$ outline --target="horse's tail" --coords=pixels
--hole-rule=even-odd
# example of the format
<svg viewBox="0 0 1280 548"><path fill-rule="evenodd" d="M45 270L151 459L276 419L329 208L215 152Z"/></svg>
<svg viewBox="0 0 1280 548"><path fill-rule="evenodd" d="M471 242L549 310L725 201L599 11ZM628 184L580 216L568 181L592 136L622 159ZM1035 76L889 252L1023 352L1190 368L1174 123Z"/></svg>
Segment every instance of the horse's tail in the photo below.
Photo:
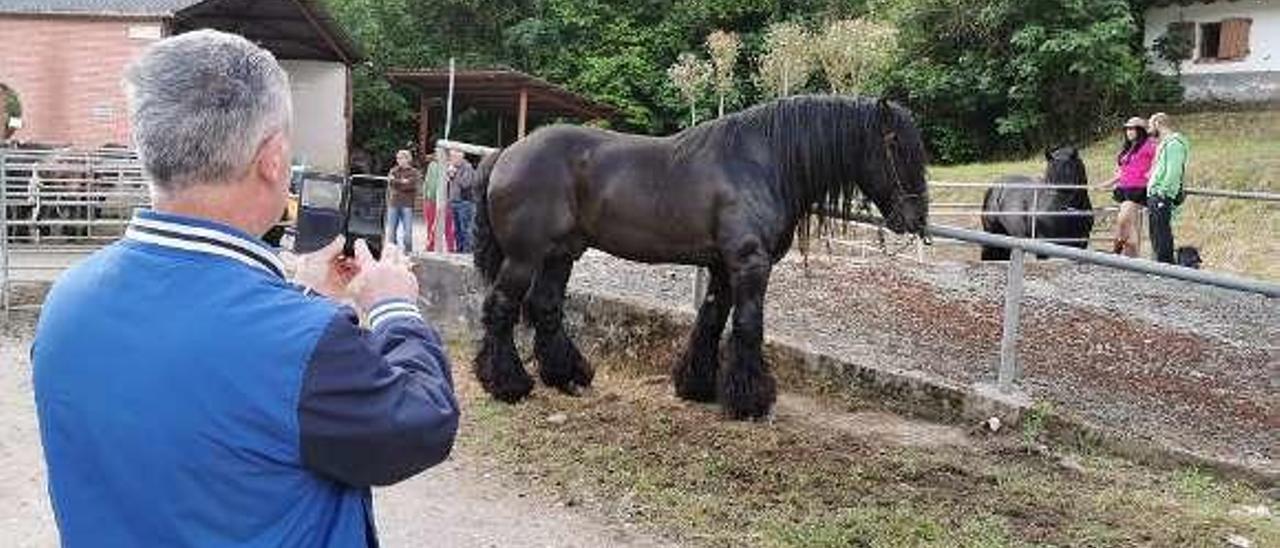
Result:
<svg viewBox="0 0 1280 548"><path fill-rule="evenodd" d="M494 234L489 216L488 201L488 193L489 179L494 165L503 151L500 150L489 154L482 159L475 174L475 183L472 189L473 194L476 198L476 213L474 219L474 242L473 261L486 283L491 285L495 282L504 259L504 255Z"/></svg>

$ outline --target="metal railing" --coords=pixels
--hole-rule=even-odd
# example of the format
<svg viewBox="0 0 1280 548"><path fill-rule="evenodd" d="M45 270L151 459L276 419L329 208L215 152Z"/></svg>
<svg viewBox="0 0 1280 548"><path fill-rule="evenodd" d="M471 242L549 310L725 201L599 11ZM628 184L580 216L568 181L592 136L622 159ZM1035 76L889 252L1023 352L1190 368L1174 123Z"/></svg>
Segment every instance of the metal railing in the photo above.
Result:
<svg viewBox="0 0 1280 548"><path fill-rule="evenodd" d="M1259 294L1272 299L1280 298L1280 284L1266 281L1206 271L1117 255L1079 249L1035 240L1005 236L943 225L930 224L925 233L936 239L946 239L973 244L1011 249L1005 295L1000 354L996 375L997 388L1003 392L1011 392L1020 373L1016 351L1023 290L1025 254L1033 253L1039 256L1053 257L1127 271L1186 281L1202 285ZM848 221L878 228L884 224L880 218L868 215L852 215Z"/></svg>
<svg viewBox="0 0 1280 548"><path fill-rule="evenodd" d="M36 271L55 271L65 267L63 263L119 237L125 229L134 209L148 206L150 202L149 186L139 159L133 151L120 149L83 150L61 149L0 148L0 292L4 311L11 309L12 285L16 282L39 281Z"/></svg>

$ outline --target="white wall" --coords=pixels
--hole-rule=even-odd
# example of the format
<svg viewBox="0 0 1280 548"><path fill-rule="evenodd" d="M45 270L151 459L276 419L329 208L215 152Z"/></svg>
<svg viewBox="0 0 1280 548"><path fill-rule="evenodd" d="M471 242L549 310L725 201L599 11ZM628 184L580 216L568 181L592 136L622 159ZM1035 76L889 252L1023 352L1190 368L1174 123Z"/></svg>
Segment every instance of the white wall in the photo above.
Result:
<svg viewBox="0 0 1280 548"><path fill-rule="evenodd" d="M347 67L342 63L288 59L279 61L289 75L293 104L293 122L292 141L295 160L306 162L310 169L334 173L346 173L348 156L346 119L345 118Z"/></svg>
<svg viewBox="0 0 1280 548"><path fill-rule="evenodd" d="M1220 0L1209 4L1194 3L1186 6L1175 5L1150 9L1145 14L1145 44L1149 51L1156 39L1166 33L1169 23L1180 21L1199 23L1217 22L1227 18L1240 17L1252 19L1249 38L1250 55L1243 60L1202 63L1192 60L1182 62L1183 74L1199 74L1280 71L1280 0L1249 0L1227 1ZM1154 64L1161 72L1172 73L1167 63L1157 60ZM1199 54L1199 28L1197 25L1197 39L1195 55Z"/></svg>

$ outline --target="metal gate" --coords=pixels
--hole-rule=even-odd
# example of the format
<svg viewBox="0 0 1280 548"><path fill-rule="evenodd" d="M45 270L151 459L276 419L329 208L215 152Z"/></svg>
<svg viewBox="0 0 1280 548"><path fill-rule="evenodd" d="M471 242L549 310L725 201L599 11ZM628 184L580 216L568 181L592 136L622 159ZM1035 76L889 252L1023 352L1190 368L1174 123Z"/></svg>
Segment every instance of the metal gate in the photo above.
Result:
<svg viewBox="0 0 1280 548"><path fill-rule="evenodd" d="M61 271L89 253L119 238L123 233L135 209L150 205L149 185L136 152L126 149L72 150L68 149L0 148L0 235L0 290L3 294L3 310L9 310L15 284L48 283Z"/></svg>

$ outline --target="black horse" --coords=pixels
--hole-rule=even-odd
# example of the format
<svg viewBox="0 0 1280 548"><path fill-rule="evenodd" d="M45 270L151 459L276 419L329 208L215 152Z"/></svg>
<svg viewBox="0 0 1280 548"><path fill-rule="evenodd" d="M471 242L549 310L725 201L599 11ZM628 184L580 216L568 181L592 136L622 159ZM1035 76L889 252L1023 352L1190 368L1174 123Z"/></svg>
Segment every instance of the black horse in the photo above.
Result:
<svg viewBox="0 0 1280 548"><path fill-rule="evenodd" d="M1044 239L1072 247L1086 248L1094 223L1085 167L1076 148L1064 147L1046 152L1047 166L1043 180L1021 175L1003 176L984 194L982 210L982 225L985 232L1023 238ZM982 246L981 260L1007 260L1011 254L1007 248ZM1006 185L1032 185L1043 184L1050 188L1040 189L1001 186ZM1052 213L1033 216L1030 212ZM1069 186L1072 188L1055 188L1055 186Z"/></svg>
<svg viewBox="0 0 1280 548"><path fill-rule="evenodd" d="M497 399L512 402L525 398L534 384L518 359L512 336L522 305L535 330L535 352L542 382L571 394L591 383L595 373L563 330L562 308L572 264L589 246L639 262L706 266L710 273L709 290L698 312L695 329L673 371L675 390L681 398L707 402L720 398L733 418L757 418L768 414L775 399L775 381L762 360L763 302L772 266L788 252L796 236L807 246L811 220L851 210L855 198L874 203L894 232L924 233L927 214L924 156L920 135L907 110L888 102L830 96L804 96L779 100L691 128L671 137L655 138L573 126L549 126L486 158L479 164L476 265L492 287L483 306L484 339L473 368L484 388ZM726 368L720 372L718 346L731 309L734 317Z"/></svg>

